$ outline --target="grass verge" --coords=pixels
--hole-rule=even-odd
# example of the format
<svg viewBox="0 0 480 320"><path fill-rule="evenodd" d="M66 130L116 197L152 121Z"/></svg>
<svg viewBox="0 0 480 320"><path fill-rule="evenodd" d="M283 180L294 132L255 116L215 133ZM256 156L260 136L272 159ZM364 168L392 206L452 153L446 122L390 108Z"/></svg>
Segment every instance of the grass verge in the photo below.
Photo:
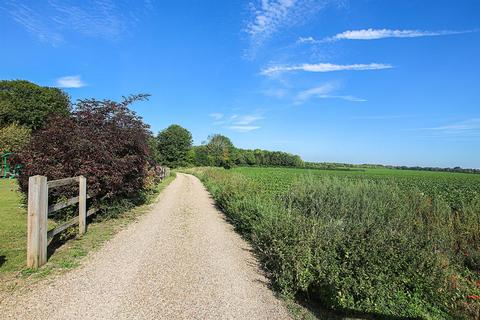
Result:
<svg viewBox="0 0 480 320"><path fill-rule="evenodd" d="M26 244L26 209L22 204L22 197L21 193L17 191L18 188L16 180L0 179L0 273L11 272L19 269L20 266L25 264L26 256L25 252Z"/></svg>

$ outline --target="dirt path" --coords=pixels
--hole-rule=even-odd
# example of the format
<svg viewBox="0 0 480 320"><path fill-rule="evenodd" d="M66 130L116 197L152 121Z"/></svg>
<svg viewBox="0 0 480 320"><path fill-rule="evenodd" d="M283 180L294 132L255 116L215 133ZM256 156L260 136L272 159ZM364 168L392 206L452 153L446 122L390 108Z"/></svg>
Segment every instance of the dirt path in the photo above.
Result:
<svg viewBox="0 0 480 320"><path fill-rule="evenodd" d="M230 225L224 221L223 216L215 207L210 197L199 180L191 175L178 174L177 178L164 191L152 211L118 234L101 249L89 257L82 267L55 278L30 287L28 292L18 292L1 302L0 313L2 319L240 319L288 319L288 314L280 301L276 299L268 288L248 245L235 233Z"/></svg>

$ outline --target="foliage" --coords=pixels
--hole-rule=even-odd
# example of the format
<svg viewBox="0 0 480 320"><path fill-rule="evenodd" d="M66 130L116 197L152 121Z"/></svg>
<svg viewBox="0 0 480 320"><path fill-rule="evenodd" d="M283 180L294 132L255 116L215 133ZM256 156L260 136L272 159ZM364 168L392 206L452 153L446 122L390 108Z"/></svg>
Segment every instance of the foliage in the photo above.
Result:
<svg viewBox="0 0 480 320"><path fill-rule="evenodd" d="M56 116L51 117L44 128L34 132L30 142L19 157L24 166L19 180L22 191L26 193L28 186L28 177L34 175L45 175L51 180L82 175L87 177L89 194L94 195L98 198L109 198L132 197L142 191L147 174L149 154L147 140L149 136L148 128L136 114L128 109L129 105L138 100L146 99L148 95L136 95L126 98L121 102L116 102L109 100L102 100L88 99L77 102L75 110L70 117Z"/></svg>
<svg viewBox="0 0 480 320"><path fill-rule="evenodd" d="M303 167L303 162L300 156L278 151L270 151L257 149L251 150L237 149L235 163L238 165L242 166L246 165L251 166L259 166L282 167Z"/></svg>
<svg viewBox="0 0 480 320"><path fill-rule="evenodd" d="M158 144L158 140L155 136L151 135L150 135L147 140L148 147L150 156L149 161L152 165L156 165L160 163L161 163L161 156L159 150Z"/></svg>
<svg viewBox="0 0 480 320"><path fill-rule="evenodd" d="M285 294L299 295L322 302L324 306L339 310L361 311L376 315L432 319L477 318L480 311L480 305L474 297L480 295L480 288L476 285L480 277L477 257L480 241L480 199L474 199L452 212L451 207L440 197L431 197L414 187L406 188L391 179L354 179L341 171L338 177L327 176L301 175L311 171L287 169L240 168L233 171L214 169L196 170L219 205L234 224L254 245L262 263L276 287ZM283 170L297 175L286 185L271 191L280 182ZM245 175L249 170L256 175ZM260 175L263 170L269 174Z"/></svg>
<svg viewBox="0 0 480 320"><path fill-rule="evenodd" d="M185 166L187 162L187 155L192 146L192 135L188 130L178 125L173 124L158 134L157 141L158 139L157 147L160 163L169 167L174 168L181 166Z"/></svg>
<svg viewBox="0 0 480 320"><path fill-rule="evenodd" d="M34 130L39 129L44 123L49 115L54 114L66 116L69 114L71 106L69 96L64 92L58 88L42 87L30 82L22 80L14 80L10 81L4 80L0 82L0 127L15 123L25 126Z"/></svg>
<svg viewBox="0 0 480 320"><path fill-rule="evenodd" d="M216 134L209 137L207 143L203 145L194 147L188 155L188 159L187 163L193 166L213 166L230 168L235 165L240 166L267 166L290 167L303 167L303 162L300 156L278 151L270 151L258 149L252 150L236 148L227 136Z"/></svg>
<svg viewBox="0 0 480 320"><path fill-rule="evenodd" d="M194 161L193 165L196 166L214 166L214 162L213 157L209 155L209 151L207 147L208 146L202 145L200 146L196 146L192 148L192 150L193 154L190 154L190 159Z"/></svg>
<svg viewBox="0 0 480 320"><path fill-rule="evenodd" d="M22 150L28 143L30 139L31 135L31 130L28 128L20 125L16 123L12 123L0 129L0 154L1 154L7 151L14 152L18 152Z"/></svg>
<svg viewBox="0 0 480 320"><path fill-rule="evenodd" d="M235 152L235 148L233 144L229 138L225 136L219 134L215 134L208 137L208 141L206 147L209 157L211 157L214 166L229 168L233 167L233 163Z"/></svg>

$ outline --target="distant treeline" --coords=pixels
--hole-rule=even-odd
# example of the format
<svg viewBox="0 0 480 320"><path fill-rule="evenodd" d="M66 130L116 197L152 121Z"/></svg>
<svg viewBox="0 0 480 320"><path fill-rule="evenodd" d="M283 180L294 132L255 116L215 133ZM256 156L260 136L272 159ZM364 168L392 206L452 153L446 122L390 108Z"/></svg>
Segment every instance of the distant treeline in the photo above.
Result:
<svg viewBox="0 0 480 320"><path fill-rule="evenodd" d="M257 149L253 150L242 149L235 147L228 137L218 134L210 135L205 142L198 146L193 146L191 133L186 129L178 125L171 125L150 140L150 149L155 150L153 157L156 162L173 168L187 166L206 166L230 168L236 166L263 166L286 167L303 167L303 162L300 156L278 151L270 151Z"/></svg>
<svg viewBox="0 0 480 320"><path fill-rule="evenodd" d="M304 162L299 155L292 154L280 151L271 151L259 149L243 149L235 147L231 140L227 137L223 135L217 134L210 135L205 142L197 146L193 146L192 135L188 130L178 125L174 124L163 130L155 137L150 137L149 144L153 161L172 168L188 166L206 166L230 168L236 166L260 166L301 168L331 170L362 171L368 168L378 168L408 170L439 171L450 172L480 173L480 169L464 169L459 167L451 168L419 167L395 166L372 164L354 164L338 163L316 162Z"/></svg>
<svg viewBox="0 0 480 320"><path fill-rule="evenodd" d="M270 151L258 149L253 150L236 148L234 147L226 150L222 149L220 152L207 143L206 145L196 146L193 147L189 155L188 162L195 166L219 166L223 167L242 166L253 166L288 167L303 167L304 163L300 156L278 151Z"/></svg>
<svg viewBox="0 0 480 320"><path fill-rule="evenodd" d="M465 168L457 167L450 168L432 167L410 166L396 166L392 165L370 164L350 164L344 163L308 162L304 162L304 167L313 169L336 170L359 170L371 168L382 169L380 168L387 169L408 170L429 171L442 172L446 172L469 173L480 174L480 169Z"/></svg>
<svg viewBox="0 0 480 320"><path fill-rule="evenodd" d="M404 166L383 166L381 167L388 168L392 168L402 170L416 170L429 171L450 172L467 173L471 173L480 174L480 169L467 168L455 167L451 168L429 167L424 167L416 166L412 167Z"/></svg>

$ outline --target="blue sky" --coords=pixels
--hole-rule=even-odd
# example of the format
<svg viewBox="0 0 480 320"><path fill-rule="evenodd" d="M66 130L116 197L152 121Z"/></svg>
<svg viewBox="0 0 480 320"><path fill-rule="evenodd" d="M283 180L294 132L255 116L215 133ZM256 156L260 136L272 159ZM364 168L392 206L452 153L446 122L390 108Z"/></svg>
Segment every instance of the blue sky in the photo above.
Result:
<svg viewBox="0 0 480 320"><path fill-rule="evenodd" d="M89 97L118 99L123 95L142 92L153 94L150 101L133 106L156 133L174 122L191 130L196 145L213 133L226 134L238 147L280 150L300 154L305 160L408 165L480 167L480 1L409 1L359 0L169 1L111 0L87 1L20 1L2 0L0 4L0 79L26 79L42 85L63 87L74 99Z"/></svg>

